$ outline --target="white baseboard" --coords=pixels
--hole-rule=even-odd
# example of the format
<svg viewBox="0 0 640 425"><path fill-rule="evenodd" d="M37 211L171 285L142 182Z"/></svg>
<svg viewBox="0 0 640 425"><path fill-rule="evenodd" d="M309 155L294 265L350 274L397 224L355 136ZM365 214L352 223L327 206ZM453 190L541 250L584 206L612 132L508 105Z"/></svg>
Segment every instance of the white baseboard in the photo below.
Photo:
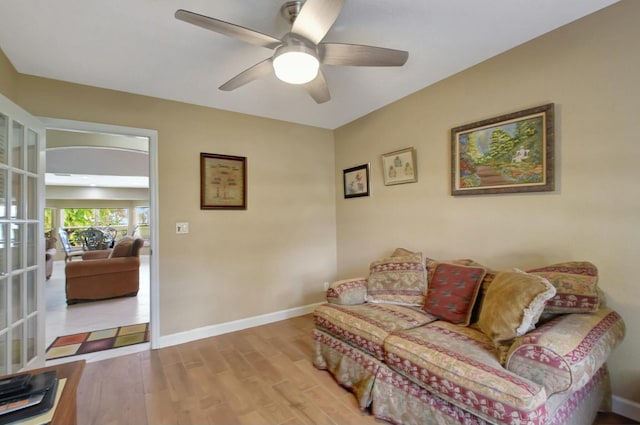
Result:
<svg viewBox="0 0 640 425"><path fill-rule="evenodd" d="M245 329L312 313L316 307L325 303L318 303L300 307L261 315L224 323L198 328L183 332L168 335L160 336L157 346L151 347L155 349L167 347L227 333Z"/></svg>
<svg viewBox="0 0 640 425"><path fill-rule="evenodd" d="M613 395L612 400L612 409L614 413L621 415L634 420L640 422L640 403L629 400Z"/></svg>

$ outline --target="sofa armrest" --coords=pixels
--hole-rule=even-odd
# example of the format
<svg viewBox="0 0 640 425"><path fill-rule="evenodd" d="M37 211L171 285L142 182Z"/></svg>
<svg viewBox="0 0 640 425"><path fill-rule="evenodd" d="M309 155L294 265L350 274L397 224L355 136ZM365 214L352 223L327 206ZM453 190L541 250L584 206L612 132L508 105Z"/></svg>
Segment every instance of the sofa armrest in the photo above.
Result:
<svg viewBox="0 0 640 425"><path fill-rule="evenodd" d="M364 304L367 292L367 279L363 277L335 281L331 284L327 291L327 302L335 304L345 305Z"/></svg>
<svg viewBox="0 0 640 425"><path fill-rule="evenodd" d="M625 334L625 324L618 313L609 308L601 308L594 313L586 314L576 313L559 316L547 323L515 340L507 355L506 368L510 371L544 386L549 396L555 393L576 389L585 384L598 370L604 364L612 350L621 342Z"/></svg>

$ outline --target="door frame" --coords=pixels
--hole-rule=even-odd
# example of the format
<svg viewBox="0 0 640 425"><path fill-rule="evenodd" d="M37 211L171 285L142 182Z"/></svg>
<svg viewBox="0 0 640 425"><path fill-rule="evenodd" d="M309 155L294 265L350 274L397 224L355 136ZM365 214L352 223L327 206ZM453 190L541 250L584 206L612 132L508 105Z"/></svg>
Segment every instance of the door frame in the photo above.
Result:
<svg viewBox="0 0 640 425"><path fill-rule="evenodd" d="M149 191L150 225L150 340L152 349L159 348L160 331L159 308L159 266L158 262L159 254L159 228L158 223L159 219L158 204L158 134L156 130L95 123L61 119L42 117L38 117L46 130L58 130L77 131L148 138L149 142Z"/></svg>

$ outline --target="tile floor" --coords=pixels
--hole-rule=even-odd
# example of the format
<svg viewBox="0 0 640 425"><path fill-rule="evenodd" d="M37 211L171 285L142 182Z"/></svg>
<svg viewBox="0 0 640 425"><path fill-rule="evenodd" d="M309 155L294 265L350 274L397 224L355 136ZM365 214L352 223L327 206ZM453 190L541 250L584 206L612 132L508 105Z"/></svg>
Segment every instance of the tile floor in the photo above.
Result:
<svg viewBox="0 0 640 425"><path fill-rule="evenodd" d="M150 320L150 272L148 255L141 255L140 280L140 289L137 296L85 303L81 303L67 306L64 288L65 283L64 270L64 260L55 262L52 276L45 286L46 313L45 328L46 347L49 347L56 337L71 334L147 322ZM103 351L86 355L69 357L61 359L47 361L46 365L53 365L83 358L90 362L150 349L150 344L146 343L122 348Z"/></svg>

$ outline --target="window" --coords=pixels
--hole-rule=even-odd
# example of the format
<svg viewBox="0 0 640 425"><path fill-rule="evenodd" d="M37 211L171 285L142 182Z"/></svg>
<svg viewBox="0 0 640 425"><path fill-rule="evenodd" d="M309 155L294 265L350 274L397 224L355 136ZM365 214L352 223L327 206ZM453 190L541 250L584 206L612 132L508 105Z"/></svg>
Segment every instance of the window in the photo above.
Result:
<svg viewBox="0 0 640 425"><path fill-rule="evenodd" d="M128 224L128 210L123 208L107 209L87 209L82 208L78 209L63 209L63 224L65 228L90 227L126 227Z"/></svg>
<svg viewBox="0 0 640 425"><path fill-rule="evenodd" d="M47 237L51 237L54 225L53 227L53 209L51 208L45 208L44 211L44 228L45 234Z"/></svg>
<svg viewBox="0 0 640 425"><path fill-rule="evenodd" d="M136 224L143 225L148 225L149 223L149 207L137 207L136 210L136 215L137 217Z"/></svg>

